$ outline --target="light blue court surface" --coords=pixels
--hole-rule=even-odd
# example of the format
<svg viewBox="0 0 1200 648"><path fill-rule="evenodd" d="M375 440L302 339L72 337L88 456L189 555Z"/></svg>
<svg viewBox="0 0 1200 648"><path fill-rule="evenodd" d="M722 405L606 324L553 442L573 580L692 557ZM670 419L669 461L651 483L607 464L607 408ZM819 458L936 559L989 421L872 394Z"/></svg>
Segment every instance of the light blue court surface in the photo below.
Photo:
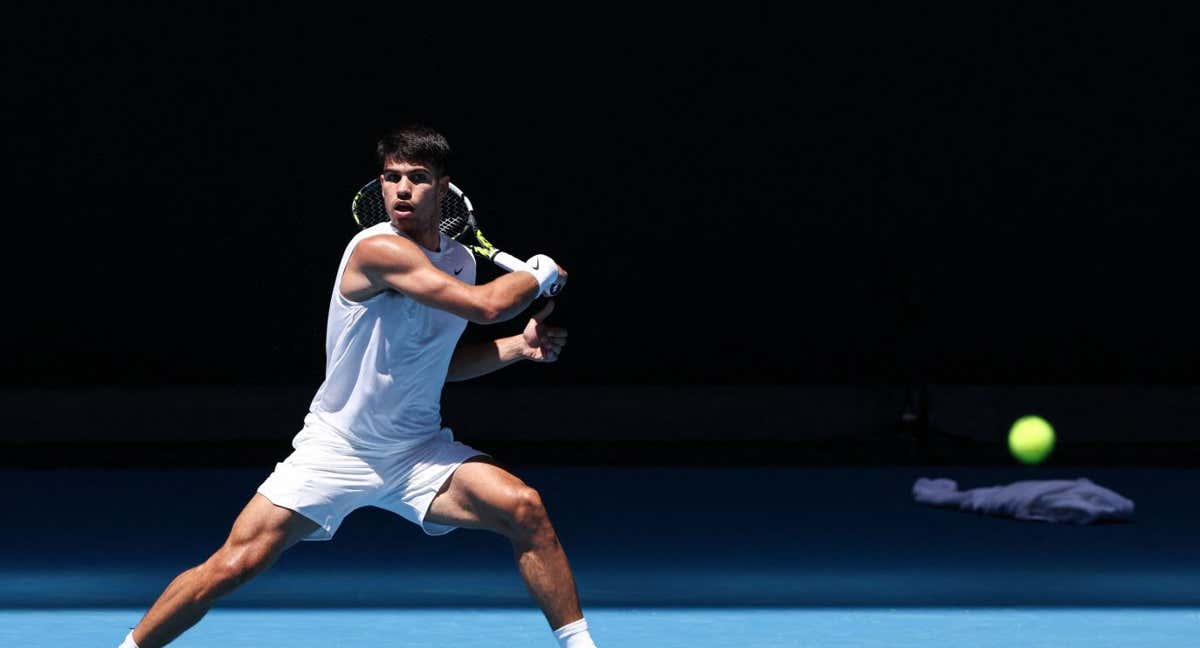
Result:
<svg viewBox="0 0 1200 648"><path fill-rule="evenodd" d="M1028 648L1175 647L1193 645L1200 634L1200 610L1110 609L777 609L603 609L589 613L594 636L602 647L640 648L877 647L1019 647ZM257 648L280 645L289 648L330 648L470 646L474 648L552 647L556 645L537 610L426 609L422 610L288 610L232 609L215 611L197 628L171 645L181 648ZM70 610L66 611L0 611L0 645L30 647L116 647L123 629L141 617L138 610Z"/></svg>

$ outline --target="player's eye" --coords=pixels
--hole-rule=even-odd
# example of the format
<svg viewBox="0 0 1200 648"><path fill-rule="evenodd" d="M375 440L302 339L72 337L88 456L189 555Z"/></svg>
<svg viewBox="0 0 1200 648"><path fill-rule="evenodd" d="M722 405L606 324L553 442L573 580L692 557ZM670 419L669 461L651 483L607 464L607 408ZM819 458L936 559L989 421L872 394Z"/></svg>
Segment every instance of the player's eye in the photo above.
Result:
<svg viewBox="0 0 1200 648"><path fill-rule="evenodd" d="M419 183L423 184L427 183L431 180L428 175L423 173L416 173L411 176L411 180L414 184Z"/></svg>
<svg viewBox="0 0 1200 648"><path fill-rule="evenodd" d="M386 182L394 183L399 181L401 178L401 174L394 172L388 172L384 174L384 178Z"/></svg>

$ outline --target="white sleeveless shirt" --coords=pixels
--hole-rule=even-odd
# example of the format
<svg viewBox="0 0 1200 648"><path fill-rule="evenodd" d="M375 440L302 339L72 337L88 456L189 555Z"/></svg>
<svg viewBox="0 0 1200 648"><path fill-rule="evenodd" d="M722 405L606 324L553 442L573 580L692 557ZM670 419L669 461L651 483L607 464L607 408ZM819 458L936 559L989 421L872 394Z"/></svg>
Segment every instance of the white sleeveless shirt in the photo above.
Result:
<svg viewBox="0 0 1200 648"><path fill-rule="evenodd" d="M305 424L323 427L343 437L354 446L371 449L400 449L421 443L441 430L440 399L450 360L468 321L448 312L423 305L399 292L389 289L362 302L351 302L340 293L340 281L353 251L361 240L376 235L403 236L388 221L368 228L354 236L344 251L334 284L327 321L325 379L311 403ZM438 252L422 249L434 265L464 282L474 284L476 275L475 259L466 247L442 234Z"/></svg>

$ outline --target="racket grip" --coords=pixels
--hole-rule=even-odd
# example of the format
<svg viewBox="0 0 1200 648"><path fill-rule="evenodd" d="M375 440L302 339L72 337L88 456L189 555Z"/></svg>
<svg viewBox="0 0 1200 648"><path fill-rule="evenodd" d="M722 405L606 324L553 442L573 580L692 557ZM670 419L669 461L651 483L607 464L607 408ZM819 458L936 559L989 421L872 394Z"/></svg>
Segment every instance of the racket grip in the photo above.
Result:
<svg viewBox="0 0 1200 648"><path fill-rule="evenodd" d="M529 270L525 262L505 252L499 251L492 255L491 260L498 266L508 272L512 272L520 270Z"/></svg>

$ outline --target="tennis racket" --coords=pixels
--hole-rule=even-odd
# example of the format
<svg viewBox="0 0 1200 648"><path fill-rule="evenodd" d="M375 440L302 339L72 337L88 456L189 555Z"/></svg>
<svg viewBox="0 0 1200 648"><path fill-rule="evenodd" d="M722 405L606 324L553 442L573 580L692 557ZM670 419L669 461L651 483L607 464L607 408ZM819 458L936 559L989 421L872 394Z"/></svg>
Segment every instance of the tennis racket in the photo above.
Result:
<svg viewBox="0 0 1200 648"><path fill-rule="evenodd" d="M458 186L450 184L446 196L442 199L439 229L449 237L465 245L478 255L488 259L507 272L512 272L525 266L524 262L498 249L484 237L477 224L471 202ZM357 224L363 229L390 220L383 198L379 179L374 179L359 189L352 201L352 214Z"/></svg>

